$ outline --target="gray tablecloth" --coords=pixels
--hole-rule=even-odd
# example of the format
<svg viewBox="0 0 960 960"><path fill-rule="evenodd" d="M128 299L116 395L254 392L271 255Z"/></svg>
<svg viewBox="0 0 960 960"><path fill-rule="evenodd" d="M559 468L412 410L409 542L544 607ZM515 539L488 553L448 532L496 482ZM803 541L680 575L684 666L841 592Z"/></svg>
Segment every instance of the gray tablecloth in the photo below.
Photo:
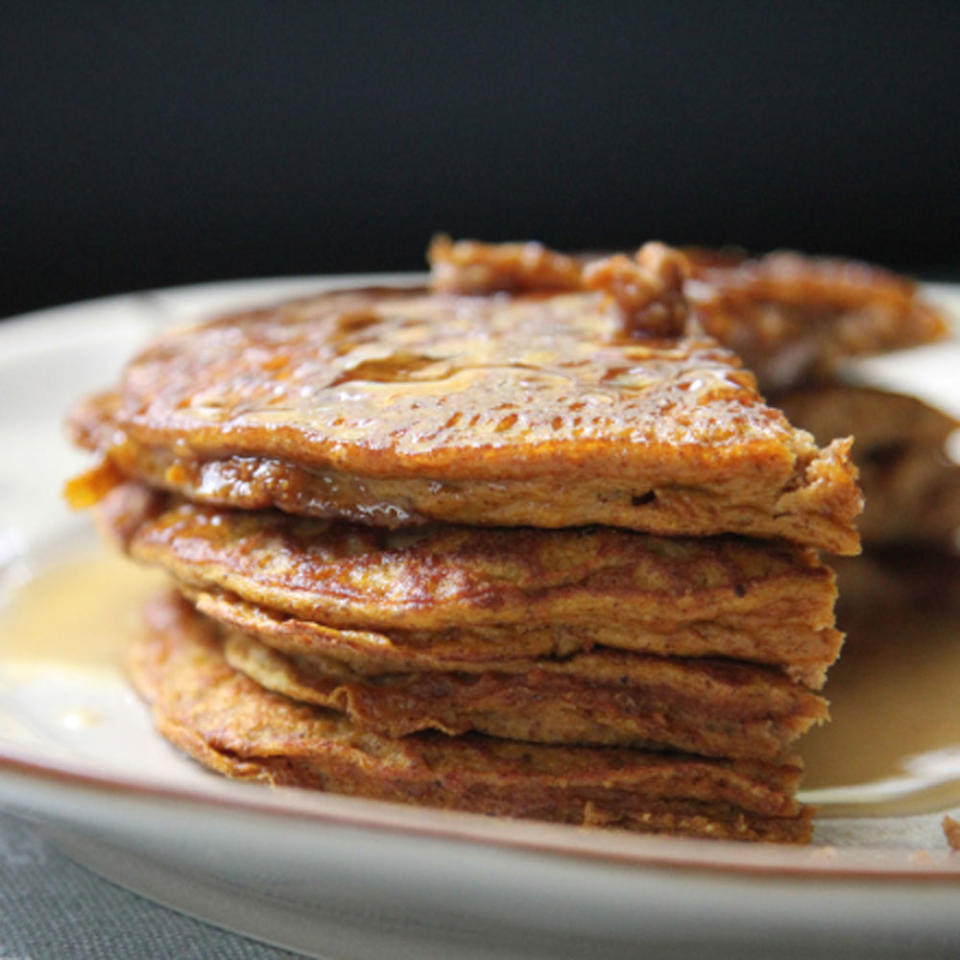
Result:
<svg viewBox="0 0 960 960"><path fill-rule="evenodd" d="M35 826L5 814L0 814L0 960L127 960L282 960L289 960L297 955L230 934L176 913L110 883L71 861L43 838Z"/></svg>

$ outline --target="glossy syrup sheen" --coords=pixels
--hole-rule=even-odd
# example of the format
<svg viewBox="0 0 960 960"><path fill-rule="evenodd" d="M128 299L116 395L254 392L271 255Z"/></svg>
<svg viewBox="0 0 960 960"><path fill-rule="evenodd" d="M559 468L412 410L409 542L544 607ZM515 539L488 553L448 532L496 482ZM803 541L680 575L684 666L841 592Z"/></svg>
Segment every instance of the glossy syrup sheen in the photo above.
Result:
<svg viewBox="0 0 960 960"><path fill-rule="evenodd" d="M46 568L14 592L0 608L0 661L5 666L42 668L46 665L69 668L122 671L130 640L140 628L139 608L146 597L164 584L162 574L138 566L103 549Z"/></svg>
<svg viewBox="0 0 960 960"><path fill-rule="evenodd" d="M911 815L951 808L960 802L960 596L955 596L960 560L950 557L924 561L925 585L914 597L908 588L896 601L858 610L848 605L838 625L848 633L839 661L831 668L825 692L830 702L831 722L809 734L799 744L807 768L803 786L808 799L821 804L821 816L874 816ZM916 558L903 557L902 581L908 581L915 573L907 568Z"/></svg>
<svg viewBox="0 0 960 960"><path fill-rule="evenodd" d="M822 805L821 816L891 816L938 811L960 803L960 606L879 611L848 626L849 637L841 660L832 670L827 690L833 721L810 734L799 743L807 768L803 793ZM127 646L140 628L138 609L143 600L163 584L163 576L102 550L49 568L24 585L0 609L0 664L18 669L41 670L48 668L122 672Z"/></svg>

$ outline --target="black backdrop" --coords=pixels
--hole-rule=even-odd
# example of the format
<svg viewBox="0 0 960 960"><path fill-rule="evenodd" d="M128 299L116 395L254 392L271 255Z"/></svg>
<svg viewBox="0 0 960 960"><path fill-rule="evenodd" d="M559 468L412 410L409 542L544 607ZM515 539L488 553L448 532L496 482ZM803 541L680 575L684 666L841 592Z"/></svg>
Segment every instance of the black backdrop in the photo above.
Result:
<svg viewBox="0 0 960 960"><path fill-rule="evenodd" d="M230 277L419 268L426 239L436 230L491 239L535 237L570 248L633 245L650 236L677 242L736 242L758 250L783 245L862 256L912 270L958 270L960 258L960 2L632 3L552 2L416 3L226 2L30 2L0 5L0 314L116 291Z"/></svg>

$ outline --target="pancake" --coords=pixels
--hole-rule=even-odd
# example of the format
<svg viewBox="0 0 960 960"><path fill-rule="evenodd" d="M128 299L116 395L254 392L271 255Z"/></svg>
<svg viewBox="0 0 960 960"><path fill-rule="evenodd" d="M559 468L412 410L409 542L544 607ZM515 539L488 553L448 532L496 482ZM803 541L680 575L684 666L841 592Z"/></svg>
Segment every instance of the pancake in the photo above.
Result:
<svg viewBox="0 0 960 960"><path fill-rule="evenodd" d="M228 666L214 626L196 615L185 602L163 598L148 609L149 631L136 649L131 666L135 683L152 707L155 721L162 734L208 767L232 777L496 815L706 837L801 842L809 840L811 812L792 796L801 771L793 762L770 764L755 761L721 760L620 749L553 746L512 743L476 734L457 737L423 733L397 740L357 730L345 715L299 703L266 690Z"/></svg>
<svg viewBox="0 0 960 960"><path fill-rule="evenodd" d="M706 332L735 351L758 378L765 390L781 390L807 382L833 379L840 360L899 349L943 339L949 330L941 313L921 297L914 281L869 264L829 257L810 257L784 250L756 258L707 250L686 250L692 266L692 278L686 289Z"/></svg>
<svg viewBox="0 0 960 960"><path fill-rule="evenodd" d="M435 521L492 526L563 527L602 524L665 535L737 534L790 540L846 555L860 549L853 522L862 505L846 440L822 449L765 402L735 356L686 322L680 267L661 247L635 264L593 265L594 290L466 296L417 290L366 290L329 293L274 308L243 313L163 336L129 363L117 388L79 405L70 418L75 441L102 454L106 467L69 488L74 503L89 503L119 477L135 478L198 502L249 509L279 508L288 512L396 528Z"/></svg>
<svg viewBox="0 0 960 960"><path fill-rule="evenodd" d="M777 760L795 739L828 716L825 700L768 668L727 661L647 657L610 651L580 654L563 661L541 661L531 666L513 663L485 673L411 673L366 677L351 672L335 660L320 656L285 655L236 630L225 633L226 661L267 689L348 714L357 728L396 738L423 730L435 730L454 736L474 731L506 739L542 743L617 746L695 753L704 756Z"/></svg>
<svg viewBox="0 0 960 960"><path fill-rule="evenodd" d="M757 378L764 392L788 389L808 382L832 379L840 360L928 343L948 336L948 326L941 312L920 295L915 281L863 262L780 251L753 258L734 250L686 248L687 272L683 288L705 333L736 352ZM589 255L570 256L551 251L536 243L490 244L436 238L430 249L434 286L448 292L476 294L534 289L581 290L598 257ZM623 263L623 256L609 259Z"/></svg>
<svg viewBox="0 0 960 960"><path fill-rule="evenodd" d="M871 355L931 342L948 336L948 328L942 313L921 296L914 281L869 264L836 258L807 256L783 250L755 258L702 250L686 250L693 272L685 290L706 332L737 353L757 377L765 393L806 383L832 380L842 359Z"/></svg>
<svg viewBox="0 0 960 960"><path fill-rule="evenodd" d="M593 639L585 631L577 632L568 628L524 630L520 628L485 631L453 629L432 635L345 630L288 617L220 592L205 592L180 584L178 589L207 616L249 634L276 649L293 656L319 656L341 664L360 676L373 677L395 673L449 672L476 674L502 669L534 669L546 660L571 656L570 651L607 649L587 642ZM809 642L809 632L784 630L771 639L729 632L728 656L764 665L763 656L790 678L812 690L823 685L826 658L835 658L844 636L833 629L814 636L820 644L810 661L796 660L787 665L776 661L795 656L795 648ZM711 651L694 653L693 657L716 657L722 631L704 629ZM776 648L775 640L796 644L785 651ZM740 657L745 652L755 657Z"/></svg>
<svg viewBox="0 0 960 960"><path fill-rule="evenodd" d="M777 396L774 402L783 409L791 420L811 432L823 443L838 435L855 434L854 454L866 498L865 510L858 524L863 542L873 545L912 543L951 548L960 525L960 466L945 452L949 438L960 426L956 419L912 397L859 386L837 384L792 391Z"/></svg>
<svg viewBox="0 0 960 960"><path fill-rule="evenodd" d="M832 572L807 548L735 538L665 538L606 528L554 530L441 526L395 531L290 516L276 511L238 511L180 502L128 483L114 490L99 506L100 520L134 559L166 568L185 588L199 595L203 611L291 652L323 654L361 673L390 673L442 669L475 671L514 661L571 654L598 646L674 656L721 656L777 665L812 686L820 686L827 666L836 658L842 638L833 628L836 591Z"/></svg>

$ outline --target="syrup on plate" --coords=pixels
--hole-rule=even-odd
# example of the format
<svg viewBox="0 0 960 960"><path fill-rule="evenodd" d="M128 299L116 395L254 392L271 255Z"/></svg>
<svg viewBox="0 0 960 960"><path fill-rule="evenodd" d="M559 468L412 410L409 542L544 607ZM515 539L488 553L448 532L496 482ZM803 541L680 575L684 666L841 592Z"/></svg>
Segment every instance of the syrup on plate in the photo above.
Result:
<svg viewBox="0 0 960 960"><path fill-rule="evenodd" d="M825 691L831 705L831 721L807 735L798 746L806 764L803 798L821 805L820 816L897 816L934 812L960 805L960 558L903 550L880 558L853 558L838 564L841 600L837 625L848 634L839 661L831 668ZM869 569L875 583L865 586L863 572Z"/></svg>

